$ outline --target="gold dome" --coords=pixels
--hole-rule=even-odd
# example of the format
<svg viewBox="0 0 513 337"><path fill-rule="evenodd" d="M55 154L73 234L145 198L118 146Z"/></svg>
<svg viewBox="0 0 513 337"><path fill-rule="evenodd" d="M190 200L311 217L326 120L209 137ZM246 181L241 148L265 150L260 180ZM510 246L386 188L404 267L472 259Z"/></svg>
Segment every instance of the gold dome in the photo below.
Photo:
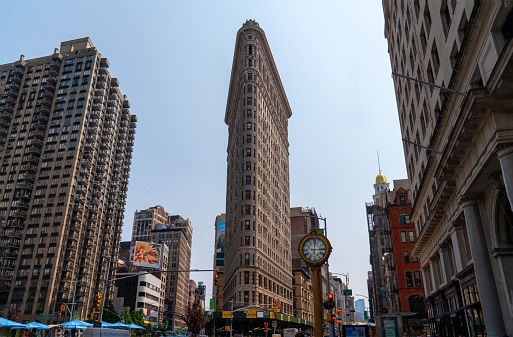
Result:
<svg viewBox="0 0 513 337"><path fill-rule="evenodd" d="M385 176L380 172L376 177L375 182L376 184L387 183L387 180Z"/></svg>

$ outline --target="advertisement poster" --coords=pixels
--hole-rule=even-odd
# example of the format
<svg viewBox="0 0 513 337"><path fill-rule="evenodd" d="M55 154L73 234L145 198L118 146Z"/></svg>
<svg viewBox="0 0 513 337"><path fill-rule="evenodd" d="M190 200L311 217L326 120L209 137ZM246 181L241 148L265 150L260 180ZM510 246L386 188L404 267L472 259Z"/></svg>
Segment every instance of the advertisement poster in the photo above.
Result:
<svg viewBox="0 0 513 337"><path fill-rule="evenodd" d="M393 318L382 318L383 330L383 336L388 337L393 337L397 336L396 331L397 331L396 320Z"/></svg>
<svg viewBox="0 0 513 337"><path fill-rule="evenodd" d="M345 329L345 336L348 337L366 337L366 327L364 326L346 326Z"/></svg>
<svg viewBox="0 0 513 337"><path fill-rule="evenodd" d="M138 266L149 267L157 269L160 269L162 247L160 244L144 242L140 241L136 241L133 259L133 265Z"/></svg>
<svg viewBox="0 0 513 337"><path fill-rule="evenodd" d="M224 255L225 231L226 223L222 221L218 221L217 223L216 234L216 256L215 254L216 262L216 267L223 267L224 265Z"/></svg>

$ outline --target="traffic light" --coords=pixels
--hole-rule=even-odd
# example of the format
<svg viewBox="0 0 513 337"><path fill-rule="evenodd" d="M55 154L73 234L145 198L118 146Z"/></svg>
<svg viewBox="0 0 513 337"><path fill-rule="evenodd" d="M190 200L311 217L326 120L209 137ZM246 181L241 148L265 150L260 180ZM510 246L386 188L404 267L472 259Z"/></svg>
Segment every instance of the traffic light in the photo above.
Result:
<svg viewBox="0 0 513 337"><path fill-rule="evenodd" d="M219 284L219 276L217 272L215 272L214 277L214 285L218 286Z"/></svg>
<svg viewBox="0 0 513 337"><path fill-rule="evenodd" d="M66 306L63 304L61 304L60 307L60 311L63 312L66 310Z"/></svg>
<svg viewBox="0 0 513 337"><path fill-rule="evenodd" d="M100 293L99 292L96 296L96 305L95 305L98 310L101 308L101 304L102 294Z"/></svg>
<svg viewBox="0 0 513 337"><path fill-rule="evenodd" d="M325 309L330 310L334 308L335 306L334 295L331 293L329 293L328 296L327 301L326 299L323 303L323 306Z"/></svg>
<svg viewBox="0 0 513 337"><path fill-rule="evenodd" d="M342 311L341 309L337 309L336 311L337 315L339 315L343 312Z"/></svg>

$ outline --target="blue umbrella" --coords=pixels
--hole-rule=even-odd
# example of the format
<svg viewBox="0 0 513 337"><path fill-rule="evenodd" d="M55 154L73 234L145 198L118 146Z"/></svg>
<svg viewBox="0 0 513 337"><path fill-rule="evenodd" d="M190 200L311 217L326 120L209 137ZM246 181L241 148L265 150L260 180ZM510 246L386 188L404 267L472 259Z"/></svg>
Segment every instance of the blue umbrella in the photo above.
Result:
<svg viewBox="0 0 513 337"><path fill-rule="evenodd" d="M28 329L33 329L35 328L37 330L50 330L50 327L47 325L36 322L30 322L23 325Z"/></svg>
<svg viewBox="0 0 513 337"><path fill-rule="evenodd" d="M85 322L78 320L72 320L70 321L61 323L62 326L63 324L66 328L67 329L74 329L72 328L79 329L85 329L94 325L95 324Z"/></svg>
<svg viewBox="0 0 513 337"><path fill-rule="evenodd" d="M25 325L24 325L20 323L16 322L0 317L0 328L25 328Z"/></svg>
<svg viewBox="0 0 513 337"><path fill-rule="evenodd" d="M129 328L129 326L120 322L115 323L111 324L111 327L114 328Z"/></svg>
<svg viewBox="0 0 513 337"><path fill-rule="evenodd" d="M128 324L128 327L131 329L145 329L145 328L133 323L129 323L131 324Z"/></svg>
<svg viewBox="0 0 513 337"><path fill-rule="evenodd" d="M113 323L109 323L104 321L101 322L102 326L102 327L106 328L110 328L113 327L114 324Z"/></svg>

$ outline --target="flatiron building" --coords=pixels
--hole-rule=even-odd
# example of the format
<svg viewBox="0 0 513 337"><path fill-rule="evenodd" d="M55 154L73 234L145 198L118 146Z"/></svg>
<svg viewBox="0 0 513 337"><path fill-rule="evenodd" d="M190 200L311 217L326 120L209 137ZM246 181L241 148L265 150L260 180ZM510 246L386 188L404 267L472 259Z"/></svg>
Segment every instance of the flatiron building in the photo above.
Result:
<svg viewBox="0 0 513 337"><path fill-rule="evenodd" d="M227 154L226 235L224 259L223 292L223 308L251 306L270 309L292 315L293 307L290 209L288 120L292 113L264 32L255 20L247 20L237 33L225 118L229 131Z"/></svg>

